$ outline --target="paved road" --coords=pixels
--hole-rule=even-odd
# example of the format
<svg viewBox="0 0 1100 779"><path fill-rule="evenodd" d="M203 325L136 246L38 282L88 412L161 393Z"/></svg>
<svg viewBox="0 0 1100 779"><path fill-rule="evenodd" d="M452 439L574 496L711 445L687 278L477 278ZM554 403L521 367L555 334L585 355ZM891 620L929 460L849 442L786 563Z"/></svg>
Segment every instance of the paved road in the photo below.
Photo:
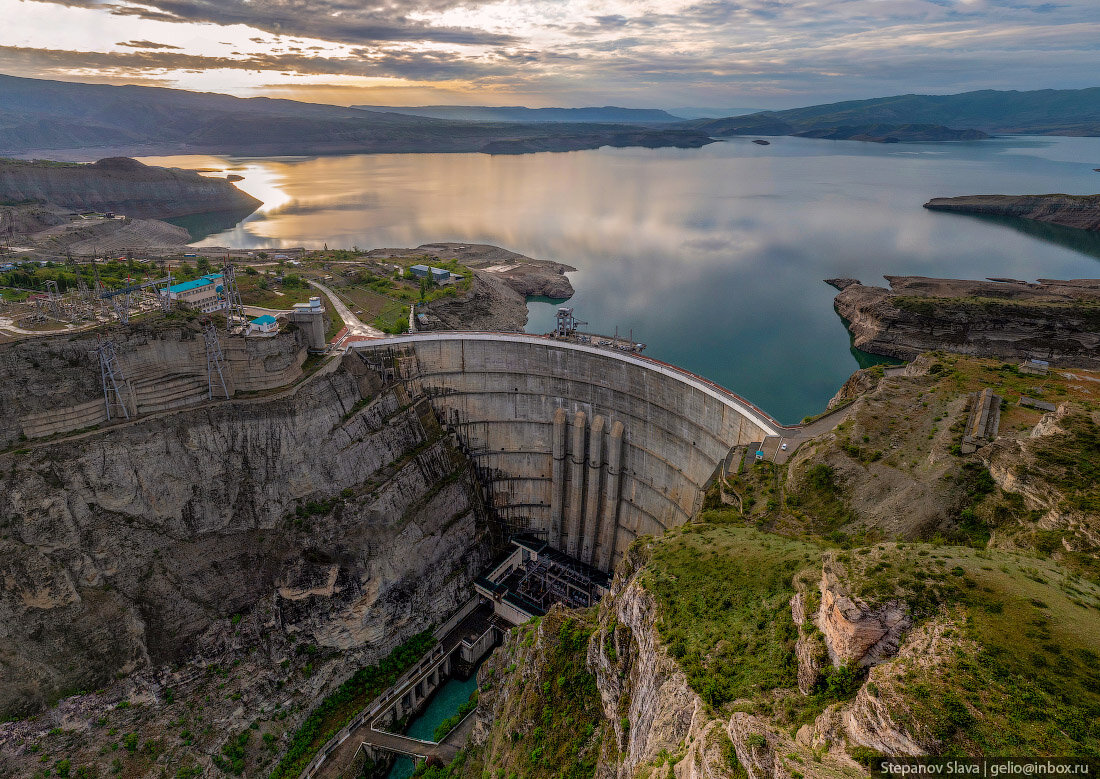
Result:
<svg viewBox="0 0 1100 779"><path fill-rule="evenodd" d="M349 336L385 337L386 335L383 331L362 322L343 302L336 293L327 287L315 281L309 280L309 284L325 294L347 327Z"/></svg>

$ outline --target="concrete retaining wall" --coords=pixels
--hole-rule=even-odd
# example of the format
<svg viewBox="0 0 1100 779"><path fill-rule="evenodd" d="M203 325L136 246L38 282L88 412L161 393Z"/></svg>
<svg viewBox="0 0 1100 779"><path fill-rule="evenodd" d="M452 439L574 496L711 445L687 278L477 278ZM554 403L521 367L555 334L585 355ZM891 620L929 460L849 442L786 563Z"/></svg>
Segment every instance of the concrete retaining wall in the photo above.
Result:
<svg viewBox="0 0 1100 779"><path fill-rule="evenodd" d="M782 426L750 403L697 376L636 355L535 336L477 333L425 333L354 345L371 363L392 365L411 390L429 395L442 423L455 430L492 485L493 501L499 515L546 537L550 544L602 569L610 571L634 538L643 534L659 534L686 521L699 509L706 484L731 447L778 434Z"/></svg>

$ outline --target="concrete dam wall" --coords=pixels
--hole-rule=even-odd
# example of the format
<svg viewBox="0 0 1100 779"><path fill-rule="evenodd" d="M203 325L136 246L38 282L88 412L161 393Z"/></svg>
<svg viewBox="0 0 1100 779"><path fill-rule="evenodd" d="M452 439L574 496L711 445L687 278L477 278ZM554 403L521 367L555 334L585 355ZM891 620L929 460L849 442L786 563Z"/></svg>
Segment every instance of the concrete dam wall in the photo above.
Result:
<svg viewBox="0 0 1100 779"><path fill-rule="evenodd" d="M510 525L544 537L552 546L602 570L610 572L635 537L661 533L686 521L700 508L706 484L733 447L780 435L783 427L752 404L702 378L657 361L626 353L538 336L451 332L413 335L357 344L353 348L372 366L405 383L411 392L428 395L442 423L456 433L486 478L497 515Z"/></svg>

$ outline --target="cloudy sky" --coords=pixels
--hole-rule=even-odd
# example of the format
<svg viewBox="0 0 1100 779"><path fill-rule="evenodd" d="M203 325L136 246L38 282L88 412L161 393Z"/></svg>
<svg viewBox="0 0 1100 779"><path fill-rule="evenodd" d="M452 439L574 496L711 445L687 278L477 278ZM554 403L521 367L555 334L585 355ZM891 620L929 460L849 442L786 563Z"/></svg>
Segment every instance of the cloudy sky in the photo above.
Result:
<svg viewBox="0 0 1100 779"><path fill-rule="evenodd" d="M160 85L249 96L261 94L344 104L471 104L781 107L909 92L949 93L974 89L1074 88L1100 85L1100 0L563 0L144 0L0 0L0 73L67 80Z"/></svg>

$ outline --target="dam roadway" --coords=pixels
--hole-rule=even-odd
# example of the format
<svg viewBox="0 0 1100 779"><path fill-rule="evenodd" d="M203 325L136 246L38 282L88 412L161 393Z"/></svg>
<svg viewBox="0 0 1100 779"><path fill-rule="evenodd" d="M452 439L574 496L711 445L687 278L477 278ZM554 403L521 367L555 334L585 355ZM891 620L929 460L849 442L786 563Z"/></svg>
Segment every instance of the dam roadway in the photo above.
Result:
<svg viewBox="0 0 1100 779"><path fill-rule="evenodd" d="M768 460L790 453L780 447L786 441L791 450L816 430L784 426L749 401L701 377L645 356L551 337L520 334L448 331L361 340L348 346L374 368L429 398L442 425L453 431L476 464L497 516L514 530L540 535L553 547L609 573L636 537L647 534L658 535L689 520L701 507L706 486L736 446L761 445Z"/></svg>

